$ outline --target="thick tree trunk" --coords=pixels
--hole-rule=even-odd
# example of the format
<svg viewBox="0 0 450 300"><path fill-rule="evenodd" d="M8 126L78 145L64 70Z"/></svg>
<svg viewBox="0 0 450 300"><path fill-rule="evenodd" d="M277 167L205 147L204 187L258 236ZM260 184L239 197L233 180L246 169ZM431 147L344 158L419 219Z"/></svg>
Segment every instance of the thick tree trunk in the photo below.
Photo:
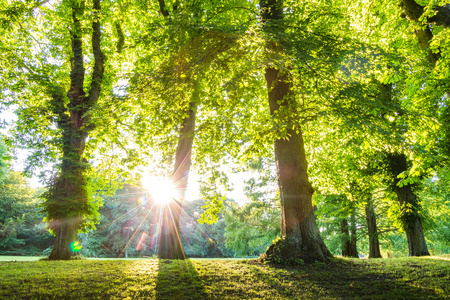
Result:
<svg viewBox="0 0 450 300"><path fill-rule="evenodd" d="M320 236L314 214L312 203L313 189L308 179L306 158L301 128L292 129L292 124L287 124L287 137L276 139L274 143L275 158L277 166L277 172L281 203L281 225L282 241L269 247L266 253L268 260L273 256L279 256L280 262L300 259L306 262L321 261L328 261L331 255ZM292 81L290 75L286 72L282 72L274 68L267 68L265 75L267 83L270 111L273 117L282 110L287 114L295 114L295 102L291 87ZM280 124L280 120L274 120Z"/></svg>
<svg viewBox="0 0 450 300"><path fill-rule="evenodd" d="M343 257L347 257L350 256L350 247L351 249L350 237L348 227L348 223L347 219L342 219L341 224L341 253Z"/></svg>
<svg viewBox="0 0 450 300"><path fill-rule="evenodd" d="M369 258L382 258L380 250L378 234L377 230L376 217L373 205L373 201L369 198L365 207L367 224L369 237Z"/></svg>
<svg viewBox="0 0 450 300"><path fill-rule="evenodd" d="M328 261L332 256L320 236L316 222L312 202L313 189L308 179L306 158L301 128L293 126L296 122L292 116L296 114L296 103L292 88L292 79L288 71L281 71L273 66L265 69L265 77L267 84L270 113L274 119L274 125L278 133L285 132L286 136L275 139L274 144L275 159L277 166L277 173L281 202L281 231L282 239L272 244L261 258L276 262L287 263L323 261ZM279 23L272 23L276 20L279 21L283 19L283 0L261 0L260 5L263 24L263 29L269 33L273 30L283 31ZM272 50L282 52L282 47L271 41L268 45Z"/></svg>
<svg viewBox="0 0 450 300"><path fill-rule="evenodd" d="M183 121L179 137L175 159L174 171L172 176L172 180L177 191L177 198L163 208L161 234L159 240L159 249L158 254L160 259L186 259L182 244L179 227L183 204L185 196L191 163L191 155L195 132L195 121L197 105L195 101L197 100L195 95L190 103L188 115ZM195 89L194 95L198 92Z"/></svg>
<svg viewBox="0 0 450 300"><path fill-rule="evenodd" d="M409 256L425 256L430 255L428 251L424 235L420 217L417 211L417 200L415 195L412 190L410 185L400 187L396 186L395 191L398 197L399 204L401 208L401 217L404 229L406 233L408 244L409 252Z"/></svg>
<svg viewBox="0 0 450 300"><path fill-rule="evenodd" d="M55 240L54 245L52 251L47 259L54 260L67 260L72 258L75 254L71 246L73 242L77 242L78 221L75 217L74 219L62 219L55 229Z"/></svg>
<svg viewBox="0 0 450 300"><path fill-rule="evenodd" d="M81 159L85 146L85 133L80 138L79 134L72 132L72 137L64 148L64 156L60 175L49 190L51 197L48 198L47 205L55 212L51 225L55 234L55 242L51 253L48 258L51 260L66 260L76 255L71 246L77 239L77 235L83 214L87 214L89 210L88 203L88 197L85 188L86 181L84 172L85 166Z"/></svg>
<svg viewBox="0 0 450 300"><path fill-rule="evenodd" d="M401 211L401 218L403 226L407 236L409 252L409 256L422 256L429 255L426 244L420 217L417 210L418 206L417 198L412 190L411 185L404 185L400 187L399 184L400 180L397 176L408 169L408 164L406 156L403 154L388 154L387 157L391 173L393 177L393 188L397 195Z"/></svg>

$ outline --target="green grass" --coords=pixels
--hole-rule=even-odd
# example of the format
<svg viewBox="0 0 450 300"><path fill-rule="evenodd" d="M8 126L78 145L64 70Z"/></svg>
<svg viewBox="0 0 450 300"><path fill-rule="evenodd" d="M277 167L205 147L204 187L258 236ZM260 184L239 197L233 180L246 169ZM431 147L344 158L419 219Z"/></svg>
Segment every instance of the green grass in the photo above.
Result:
<svg viewBox="0 0 450 300"><path fill-rule="evenodd" d="M151 259L103 260L47 261L25 261L20 257L0 257L0 299L450 299L450 255L441 257L381 259L374 260L338 259L329 265L319 264L288 267L260 264L253 260L221 260L195 259L183 261L175 261Z"/></svg>

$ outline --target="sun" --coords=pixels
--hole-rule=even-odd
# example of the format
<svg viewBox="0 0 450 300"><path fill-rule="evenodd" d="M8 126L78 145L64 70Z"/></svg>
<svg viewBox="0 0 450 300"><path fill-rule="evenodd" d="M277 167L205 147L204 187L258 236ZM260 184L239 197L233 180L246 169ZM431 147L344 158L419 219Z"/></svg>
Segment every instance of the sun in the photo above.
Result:
<svg viewBox="0 0 450 300"><path fill-rule="evenodd" d="M142 184L144 187L150 194L155 204L165 205L176 199L177 193L174 185L169 178L161 177L146 177L142 179Z"/></svg>

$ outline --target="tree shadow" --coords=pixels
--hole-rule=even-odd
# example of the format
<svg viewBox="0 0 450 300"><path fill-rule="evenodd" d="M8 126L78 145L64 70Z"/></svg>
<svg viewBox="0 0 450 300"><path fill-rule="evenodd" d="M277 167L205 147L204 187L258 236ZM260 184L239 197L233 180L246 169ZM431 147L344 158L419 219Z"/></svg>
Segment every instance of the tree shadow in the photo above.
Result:
<svg viewBox="0 0 450 300"><path fill-rule="evenodd" d="M156 280L156 299L204 299L209 298L201 279L192 263L189 259L181 260L168 260L160 259L158 263L159 266L158 273Z"/></svg>
<svg viewBox="0 0 450 300"><path fill-rule="evenodd" d="M439 299L442 295L437 294L435 290L428 288L423 288L416 286L414 278L408 278L407 271L387 273L374 269L367 265L350 262L345 263L341 262L328 265L306 265L294 267L278 266L279 265L264 266L257 264L249 267L255 279L263 281L269 290L276 291L278 297L285 298L297 297L300 289L305 292L304 297L349 299ZM275 276L267 276L267 268L270 268ZM273 278L277 279L275 282Z"/></svg>

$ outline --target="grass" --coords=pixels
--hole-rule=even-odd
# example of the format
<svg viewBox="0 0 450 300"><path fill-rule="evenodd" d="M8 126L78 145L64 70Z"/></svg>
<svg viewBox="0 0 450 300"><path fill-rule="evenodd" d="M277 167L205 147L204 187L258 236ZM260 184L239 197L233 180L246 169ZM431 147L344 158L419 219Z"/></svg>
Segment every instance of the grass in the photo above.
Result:
<svg viewBox="0 0 450 300"><path fill-rule="evenodd" d="M438 257L382 259L373 260L339 259L329 265L319 264L290 267L260 264L253 260L223 260L195 259L183 261L177 261L150 259L53 261L26 261L20 257L0 257L0 299L450 299L450 256Z"/></svg>

